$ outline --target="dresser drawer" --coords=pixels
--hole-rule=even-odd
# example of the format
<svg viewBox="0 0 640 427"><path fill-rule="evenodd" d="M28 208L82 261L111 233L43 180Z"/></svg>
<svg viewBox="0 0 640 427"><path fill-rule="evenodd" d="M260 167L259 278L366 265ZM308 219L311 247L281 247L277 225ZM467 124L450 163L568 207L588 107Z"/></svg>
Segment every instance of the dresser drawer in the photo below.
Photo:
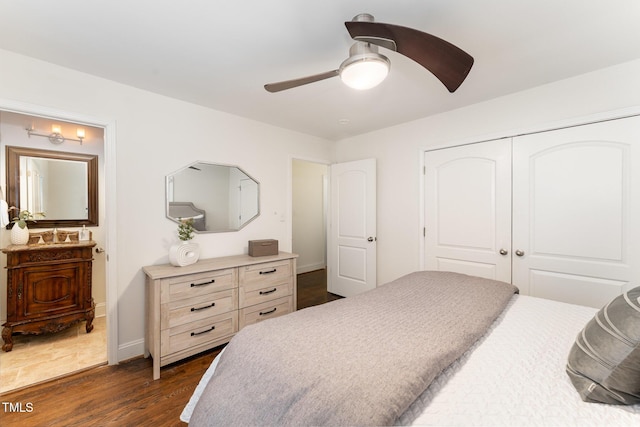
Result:
<svg viewBox="0 0 640 427"><path fill-rule="evenodd" d="M189 298L229 289L237 286L237 270L231 267L230 269L218 270L202 273L173 277L162 280L161 304L163 304L182 299Z"/></svg>
<svg viewBox="0 0 640 427"><path fill-rule="evenodd" d="M272 262L252 265L241 267L240 276L240 286L256 284L266 285L284 282L292 277L292 269L290 260L283 260Z"/></svg>
<svg viewBox="0 0 640 427"><path fill-rule="evenodd" d="M171 354L177 352L226 337L230 337L238 331L237 311L233 311L171 328L161 331L161 356L166 356Z"/></svg>
<svg viewBox="0 0 640 427"><path fill-rule="evenodd" d="M244 327L263 320L280 316L292 312L293 306L293 300L292 295L263 303L240 309L239 316L240 330Z"/></svg>
<svg viewBox="0 0 640 427"><path fill-rule="evenodd" d="M235 310L237 310L237 288L203 295L171 302L162 308L161 329L165 329L192 322Z"/></svg>
<svg viewBox="0 0 640 427"><path fill-rule="evenodd" d="M292 281L287 277L284 282L273 284L264 284L260 282L241 286L239 289L239 307L243 308L260 303L275 300L287 296L292 295Z"/></svg>

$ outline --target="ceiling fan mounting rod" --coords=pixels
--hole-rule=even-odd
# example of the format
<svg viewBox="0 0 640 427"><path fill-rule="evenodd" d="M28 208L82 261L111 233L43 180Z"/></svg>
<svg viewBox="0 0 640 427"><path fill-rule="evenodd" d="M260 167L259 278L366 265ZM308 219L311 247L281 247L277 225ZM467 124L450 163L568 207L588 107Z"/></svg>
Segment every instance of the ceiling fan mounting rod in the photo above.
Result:
<svg viewBox="0 0 640 427"><path fill-rule="evenodd" d="M357 15L352 18L352 21L357 22L374 22L375 20L374 16L368 13L362 13Z"/></svg>
<svg viewBox="0 0 640 427"><path fill-rule="evenodd" d="M396 42L392 39L387 37L371 36L359 36L354 38L355 40L371 44L376 46L380 46L393 51L397 51L397 47ZM362 13L353 17L351 22L361 22L374 23L375 21L374 16L368 13Z"/></svg>

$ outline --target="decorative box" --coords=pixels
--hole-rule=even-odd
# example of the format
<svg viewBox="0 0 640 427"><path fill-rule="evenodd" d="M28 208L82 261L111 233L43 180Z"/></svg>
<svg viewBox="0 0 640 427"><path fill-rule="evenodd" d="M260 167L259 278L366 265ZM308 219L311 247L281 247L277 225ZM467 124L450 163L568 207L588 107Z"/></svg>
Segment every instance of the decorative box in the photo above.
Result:
<svg viewBox="0 0 640 427"><path fill-rule="evenodd" d="M255 257L272 255L276 255L279 253L278 246L278 240L270 239L266 239L262 240L250 240L248 243L248 252L249 256Z"/></svg>

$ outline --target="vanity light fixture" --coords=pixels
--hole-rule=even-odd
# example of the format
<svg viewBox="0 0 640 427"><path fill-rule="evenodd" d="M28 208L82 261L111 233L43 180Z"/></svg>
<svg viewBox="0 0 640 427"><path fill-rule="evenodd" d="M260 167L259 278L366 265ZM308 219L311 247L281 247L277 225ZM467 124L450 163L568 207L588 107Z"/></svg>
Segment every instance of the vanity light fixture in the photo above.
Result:
<svg viewBox="0 0 640 427"><path fill-rule="evenodd" d="M72 138L64 137L61 132L61 125L52 124L52 129L50 134L42 134L35 132L33 126L31 126L25 129L27 132L29 137L33 136L37 136L44 137L48 138L51 143L57 145L62 143L68 140L80 142L81 146L85 137L85 130L82 128L76 128L76 134L77 138Z"/></svg>

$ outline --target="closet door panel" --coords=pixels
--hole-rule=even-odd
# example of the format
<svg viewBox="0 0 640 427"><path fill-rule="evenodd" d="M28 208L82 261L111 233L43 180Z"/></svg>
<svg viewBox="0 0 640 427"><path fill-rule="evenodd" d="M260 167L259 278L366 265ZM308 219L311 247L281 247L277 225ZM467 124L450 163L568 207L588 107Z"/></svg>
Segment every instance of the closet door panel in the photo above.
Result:
<svg viewBox="0 0 640 427"><path fill-rule="evenodd" d="M425 267L431 270L450 271L511 282L510 250L511 234L511 160L510 139L505 139L427 152L425 156Z"/></svg>
<svg viewBox="0 0 640 427"><path fill-rule="evenodd" d="M640 167L640 119L636 117L517 137L513 141L513 251L513 282L524 294L599 307L629 287L632 276L637 273L640 207L639 199L640 181L638 171Z"/></svg>
<svg viewBox="0 0 640 427"><path fill-rule="evenodd" d="M628 282L612 280L596 277L592 277L573 274L565 274L552 271L536 270L529 270L529 281L530 291L532 295L569 303L594 307L600 307L607 303L620 294L621 290L625 288Z"/></svg>

